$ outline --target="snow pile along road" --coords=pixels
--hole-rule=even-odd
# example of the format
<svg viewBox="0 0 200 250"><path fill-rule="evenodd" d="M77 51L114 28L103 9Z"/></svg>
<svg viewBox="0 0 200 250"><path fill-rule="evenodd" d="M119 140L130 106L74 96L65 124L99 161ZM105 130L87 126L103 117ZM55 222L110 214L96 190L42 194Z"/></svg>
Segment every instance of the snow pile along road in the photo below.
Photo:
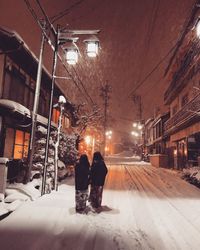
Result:
<svg viewBox="0 0 200 250"><path fill-rule="evenodd" d="M0 244L2 249L6 250L15 249L38 250L42 249L55 250L67 249L74 250L119 250L148 249L168 250L175 249L187 250L190 249L199 249L200 243L200 190L181 179L172 171L154 168L149 165L136 164L109 165L109 173L107 177L106 188L103 195L103 212L96 214L90 212L86 215L76 214L74 208L74 187L73 183L63 184L59 187L59 191L44 196L32 202L27 202L0 223Z"/></svg>

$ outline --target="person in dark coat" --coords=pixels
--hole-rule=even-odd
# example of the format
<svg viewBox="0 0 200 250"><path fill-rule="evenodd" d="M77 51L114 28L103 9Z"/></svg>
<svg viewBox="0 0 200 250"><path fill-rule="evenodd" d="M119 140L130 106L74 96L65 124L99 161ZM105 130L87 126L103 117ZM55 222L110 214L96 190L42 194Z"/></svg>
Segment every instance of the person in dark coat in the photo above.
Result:
<svg viewBox="0 0 200 250"><path fill-rule="evenodd" d="M90 200L91 206L95 209L101 208L102 197L104 182L105 184L105 179L108 171L103 158L100 152L95 152L93 156L93 158L90 175L90 181L91 185L90 194Z"/></svg>
<svg viewBox="0 0 200 250"><path fill-rule="evenodd" d="M84 213L86 208L86 204L88 197L88 192L89 176L90 166L87 155L86 154L82 154L84 155L81 155L78 163L76 164L75 169L75 188L76 192L75 197L76 208L76 212L80 213Z"/></svg>

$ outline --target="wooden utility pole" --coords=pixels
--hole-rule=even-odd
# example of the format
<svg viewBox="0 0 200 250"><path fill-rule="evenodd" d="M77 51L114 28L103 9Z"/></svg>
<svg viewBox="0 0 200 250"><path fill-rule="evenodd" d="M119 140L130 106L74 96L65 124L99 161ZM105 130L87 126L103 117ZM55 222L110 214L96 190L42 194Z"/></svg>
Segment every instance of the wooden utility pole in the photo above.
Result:
<svg viewBox="0 0 200 250"><path fill-rule="evenodd" d="M110 95L109 95L111 91L111 86L106 82L107 83L100 88L100 93L101 91L100 95L103 99L104 103L104 121L103 125L104 129L103 146L103 154L105 155L106 140L106 136L107 122L107 112L109 105L109 103Z"/></svg>
<svg viewBox="0 0 200 250"><path fill-rule="evenodd" d="M140 123L142 122L142 114L143 116L142 112L143 114L142 106L142 102L141 95L134 95L133 94L132 99L138 111L137 117Z"/></svg>

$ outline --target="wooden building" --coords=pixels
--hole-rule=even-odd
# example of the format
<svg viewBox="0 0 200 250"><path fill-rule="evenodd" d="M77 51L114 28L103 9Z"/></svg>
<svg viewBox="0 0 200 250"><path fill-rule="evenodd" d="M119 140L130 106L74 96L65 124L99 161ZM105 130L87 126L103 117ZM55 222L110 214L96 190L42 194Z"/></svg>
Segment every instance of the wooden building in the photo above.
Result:
<svg viewBox="0 0 200 250"><path fill-rule="evenodd" d="M31 113L33 109L34 98L36 83L38 60L34 54L29 49L25 42L21 39L17 33L8 30L4 28L0 28L0 157L6 157L10 159L18 159L27 158L28 153L31 129ZM42 74L41 87L39 102L38 117L38 124L42 124L43 126L47 126L51 86L51 76L43 66ZM76 118L74 105L67 101L66 108L67 112L64 116L63 123L63 129L69 129L71 121L75 122ZM52 126L56 127L58 122L59 112L57 109L53 109L52 122ZM57 103L59 97L63 93L56 83L53 103Z"/></svg>
<svg viewBox="0 0 200 250"><path fill-rule="evenodd" d="M165 130L164 135L168 142L166 146L169 151L173 151L173 159L171 159L174 163L174 168L181 169L185 167L198 165L198 158L200 155L200 39L196 33L196 27L199 13L199 9L196 5L193 10L190 18L183 31L176 48L173 54L167 69L167 78L170 82L169 86L166 91L164 97L165 104L170 108L170 118L166 123L164 128Z"/></svg>

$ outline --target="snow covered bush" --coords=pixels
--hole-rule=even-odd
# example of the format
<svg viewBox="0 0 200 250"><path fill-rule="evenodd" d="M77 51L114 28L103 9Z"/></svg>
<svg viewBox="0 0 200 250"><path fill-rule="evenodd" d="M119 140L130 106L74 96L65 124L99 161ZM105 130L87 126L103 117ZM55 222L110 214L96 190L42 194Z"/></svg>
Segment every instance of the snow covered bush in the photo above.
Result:
<svg viewBox="0 0 200 250"><path fill-rule="evenodd" d="M200 168L198 167L190 167L192 168L183 169L183 171L182 178L189 182L190 183L198 187L200 187Z"/></svg>
<svg viewBox="0 0 200 250"><path fill-rule="evenodd" d="M75 164L76 161L78 156L78 151L76 148L77 135L73 134L69 135L62 132L61 132L60 136L60 140L58 154L59 162L58 166L59 170L59 179L61 179L72 174L71 168L70 166ZM32 178L36 177L36 176L40 178L42 174L44 163L45 154L46 138L47 130L43 127L38 125L36 133L35 149L35 153L33 159ZM50 136L48 157L47 172L47 179L52 180L54 177L54 171L55 149L55 145L57 138L57 131L55 130L51 132Z"/></svg>
<svg viewBox="0 0 200 250"><path fill-rule="evenodd" d="M76 148L76 144L77 136L75 134L69 135L62 133L61 134L59 149L59 159L65 163L67 165L74 165L77 160L78 156L78 150Z"/></svg>
<svg viewBox="0 0 200 250"><path fill-rule="evenodd" d="M32 171L34 172L36 171L40 173L40 177L41 177L43 169L44 164L45 152L46 141L47 129L42 126L37 126L36 134L35 147L35 153L33 157L33 164ZM53 178L54 172L54 146L52 137L50 135L49 148L48 156L47 173L47 178Z"/></svg>

